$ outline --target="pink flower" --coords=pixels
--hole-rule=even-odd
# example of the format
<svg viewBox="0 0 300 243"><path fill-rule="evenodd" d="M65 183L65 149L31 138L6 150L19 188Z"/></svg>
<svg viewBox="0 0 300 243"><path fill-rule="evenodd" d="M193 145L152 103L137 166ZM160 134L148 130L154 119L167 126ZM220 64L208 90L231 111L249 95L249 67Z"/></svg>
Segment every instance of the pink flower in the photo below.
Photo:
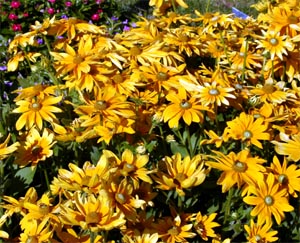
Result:
<svg viewBox="0 0 300 243"><path fill-rule="evenodd" d="M15 31L21 31L22 29L21 25L19 24L13 24L12 26L12 30Z"/></svg>
<svg viewBox="0 0 300 243"><path fill-rule="evenodd" d="M65 3L66 8L67 7L71 7L72 6L72 2L68 1L66 2Z"/></svg>
<svg viewBox="0 0 300 243"><path fill-rule="evenodd" d="M98 21L100 17L99 14L93 14L91 17L92 20L94 21Z"/></svg>
<svg viewBox="0 0 300 243"><path fill-rule="evenodd" d="M19 17L15 14L14 13L10 13L8 17L9 19L13 21L13 20L17 20L18 18Z"/></svg>
<svg viewBox="0 0 300 243"><path fill-rule="evenodd" d="M28 17L29 15L29 13L25 12L24 14L23 12L23 17Z"/></svg>
<svg viewBox="0 0 300 243"><path fill-rule="evenodd" d="M53 4L57 1L55 0L49 0L47 1Z"/></svg>
<svg viewBox="0 0 300 243"><path fill-rule="evenodd" d="M18 1L12 1L10 5L12 8L16 9L20 7L21 5L22 4Z"/></svg>
<svg viewBox="0 0 300 243"><path fill-rule="evenodd" d="M52 14L56 13L55 12L54 8L49 8L48 7L47 12L52 15Z"/></svg>

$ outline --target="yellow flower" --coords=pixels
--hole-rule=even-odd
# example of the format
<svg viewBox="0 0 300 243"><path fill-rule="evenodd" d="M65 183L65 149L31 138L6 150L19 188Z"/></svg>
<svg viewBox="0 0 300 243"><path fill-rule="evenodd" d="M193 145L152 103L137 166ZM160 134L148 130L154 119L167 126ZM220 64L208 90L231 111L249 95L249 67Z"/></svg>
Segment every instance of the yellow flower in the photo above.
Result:
<svg viewBox="0 0 300 243"><path fill-rule="evenodd" d="M165 109L162 115L165 123L168 121L169 128L174 128L178 127L180 118L183 118L184 122L189 125L193 122L203 122L203 115L202 111L209 110L200 104L200 100L191 95L188 94L185 89L181 87L178 89L178 93L170 92L166 97L167 100L171 102Z"/></svg>
<svg viewBox="0 0 300 243"><path fill-rule="evenodd" d="M50 95L43 97L35 97L23 100L17 101L15 105L20 106L11 112L18 113L23 113L19 118L16 123L16 129L21 130L24 126L28 130L34 126L36 126L41 131L43 127L43 120L47 121L50 123L56 121L56 116L52 113L58 112L62 112L61 109L53 105L58 103L62 100L62 96L55 97Z"/></svg>
<svg viewBox="0 0 300 243"><path fill-rule="evenodd" d="M139 180L152 184L152 179L148 176L152 172L146 168L146 166L149 160L149 156L147 155L134 155L132 151L128 149L125 149L121 156L120 160L113 152L106 150L103 151L103 156L105 156L107 160L112 161L110 162L114 164L114 166L111 171L114 171L115 176L119 176L124 177L128 179L133 182L134 187L137 188L139 187Z"/></svg>
<svg viewBox="0 0 300 243"><path fill-rule="evenodd" d="M123 237L122 242L125 243L157 243L158 241L158 234L156 233L151 234L149 233L144 233L141 235L134 235L133 237L126 235Z"/></svg>
<svg viewBox="0 0 300 243"><path fill-rule="evenodd" d="M247 239L249 243L268 242L274 242L278 240L278 239L279 238L274 236L279 232L275 231L270 231L272 225L271 223L267 223L263 225L261 224L255 224L253 220L250 221L250 226L248 225L244 225L244 227L247 233L248 234Z"/></svg>
<svg viewBox="0 0 300 243"><path fill-rule="evenodd" d="M51 148L55 143L54 138L54 134L50 132L46 129L45 128L41 137L39 133L35 128L32 128L28 133L26 137L26 141L22 143L17 153L15 163L23 167L31 163L31 166L35 166L37 165L39 161L43 161L52 156L53 152Z"/></svg>
<svg viewBox="0 0 300 243"><path fill-rule="evenodd" d="M261 164L265 162L265 160L260 158L251 156L249 150L242 150L237 154L231 152L227 155L217 151L213 151L218 157L211 156L218 162L207 161L206 164L207 165L220 170L223 171L220 177L217 182L217 184L222 185L222 191L223 193L229 190L236 183L239 189L244 183L253 184L258 180L262 180L263 176L262 172L266 170Z"/></svg>
<svg viewBox="0 0 300 243"><path fill-rule="evenodd" d="M166 156L161 162L167 170L164 171L158 170L158 172L153 175L154 180L158 183L157 188L164 190L170 190L175 189L177 193L181 196L185 195L184 189L186 189L200 185L205 180L207 172L204 167L204 163L200 155L197 155L191 158L187 156L182 159L180 154L178 153L170 157Z"/></svg>
<svg viewBox="0 0 300 243"><path fill-rule="evenodd" d="M264 122L264 118L260 117L255 120L253 115L249 115L243 112L242 112L239 117L235 118L234 120L230 121L227 122L227 126L224 131L224 139L231 138L235 139L236 140L241 140L247 144L245 145L249 145L252 144L256 146L261 149L262 149L262 145L260 141L257 140L269 140L270 138L270 134L266 132L265 132L268 128L268 124Z"/></svg>
<svg viewBox="0 0 300 243"><path fill-rule="evenodd" d="M154 7L159 8L164 4L162 3L169 2L173 2L170 0L150 0L149 5L150 6L156 6ZM188 8L188 5L184 2L186 1L180 0L175 0L175 4L176 3L180 6L184 8Z"/></svg>
<svg viewBox="0 0 300 243"><path fill-rule="evenodd" d="M263 35L263 39L261 40L257 40L258 44L256 48L262 48L264 49L263 54L270 53L272 61L273 59L274 61L275 55L281 59L282 61L283 59L283 54L288 56L287 50L291 51L295 48L294 47L293 43L288 39L288 36L282 36L281 37L280 32L275 32L272 30L268 30L270 31L266 32L262 30Z"/></svg>
<svg viewBox="0 0 300 243"><path fill-rule="evenodd" d="M268 173L267 178L263 180L258 180L256 185L250 184L249 189L250 195L244 197L243 200L247 204L256 206L251 210L251 216L257 216L257 220L258 225L262 225L265 221L268 224L272 224L272 215L274 216L277 223L279 226L284 216L284 212L290 212L294 210L294 207L290 205L288 201L286 189L279 189L280 186L278 182L276 182L275 177L272 173Z"/></svg>
<svg viewBox="0 0 300 243"><path fill-rule="evenodd" d="M29 242L42 243L50 241L53 231L49 226L50 226L47 219L46 218L39 222L36 220L31 220L25 228L24 233L21 233L20 238L20 243L25 243ZM30 225L30 227L27 226Z"/></svg>
<svg viewBox="0 0 300 243"><path fill-rule="evenodd" d="M172 207L171 209L171 216L167 216L159 219L158 220L157 224L155 225L154 226L159 235L159 238L165 243L173 243L177 242L179 243L188 242L187 239L190 238L194 238L197 234L193 232L192 231L193 224L189 223L188 222L189 218L188 216L190 215L180 214L176 213L174 209Z"/></svg>
<svg viewBox="0 0 300 243"><path fill-rule="evenodd" d="M272 141L273 144L275 144L275 150L278 154L282 155L286 155L288 160L291 160L296 162L300 160L299 145L300 147L300 133L295 134L290 136L281 132L280 135L280 139L284 142Z"/></svg>
<svg viewBox="0 0 300 243"><path fill-rule="evenodd" d="M9 234L6 232L2 230L0 230L0 238L8 239L9 238Z"/></svg>
<svg viewBox="0 0 300 243"><path fill-rule="evenodd" d="M298 197L297 192L300 192L300 171L299 167L295 164L290 164L288 167L286 158L284 157L282 165L280 163L279 159L275 156L274 155L270 168L271 172L276 176L278 181L282 187L287 189L287 191L290 195L294 197Z"/></svg>
<svg viewBox="0 0 300 243"><path fill-rule="evenodd" d="M90 72L91 66L97 64L99 61L99 56L93 48L93 41L91 35L86 35L81 38L78 44L78 48L77 52L74 48L67 44L65 49L66 53L50 52L50 53L54 58L55 62L54 65L57 71L57 75L62 75L69 74L73 76L78 79L79 79L86 74Z"/></svg>
<svg viewBox="0 0 300 243"><path fill-rule="evenodd" d="M120 211L115 211L115 209L112 205L111 201L106 192L99 192L97 197L92 194L81 194L78 190L74 194L74 204L60 205L61 210L60 217L61 221L66 225L79 226L84 230L90 230L93 232L97 232L103 230L110 230L122 226L126 221L124 218L124 214Z"/></svg>
<svg viewBox="0 0 300 243"><path fill-rule="evenodd" d="M9 156L12 153L17 150L20 144L18 143L20 142L16 142L9 146L7 146L11 136L9 133L8 135L4 142L0 144L0 160L2 160Z"/></svg>
<svg viewBox="0 0 300 243"><path fill-rule="evenodd" d="M272 103L279 104L286 101L286 100L290 98L295 98L296 100L296 96L286 90L288 88L284 88L285 82L281 81L277 82L271 78L269 78L265 80L265 84L263 86L259 86L259 85L255 88L250 90L250 92L258 97L259 97L260 101L261 101L265 103L269 102Z"/></svg>
<svg viewBox="0 0 300 243"><path fill-rule="evenodd" d="M194 220L193 224L196 231L200 236L203 240L207 241L209 236L214 238L218 236L216 234L212 228L220 226L221 225L216 222L213 222L213 221L217 215L217 213L213 213L209 215L202 215L200 211L192 217L192 220Z"/></svg>

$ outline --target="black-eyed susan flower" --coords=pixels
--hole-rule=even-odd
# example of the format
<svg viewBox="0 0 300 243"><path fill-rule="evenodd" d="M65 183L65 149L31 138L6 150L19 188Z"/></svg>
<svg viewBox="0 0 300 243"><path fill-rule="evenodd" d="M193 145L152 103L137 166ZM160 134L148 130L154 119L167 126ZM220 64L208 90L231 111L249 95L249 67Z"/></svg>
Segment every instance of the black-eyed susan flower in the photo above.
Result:
<svg viewBox="0 0 300 243"><path fill-rule="evenodd" d="M290 136L282 132L280 134L280 139L284 142L272 141L273 144L275 144L275 150L278 154L282 155L286 155L288 160L291 160L296 162L300 160L299 146L300 144L300 133L295 134Z"/></svg>
<svg viewBox="0 0 300 243"><path fill-rule="evenodd" d="M159 238L158 235L158 233L152 233L154 234L148 233L144 233L141 235L129 236L125 235L122 240L122 242L127 243L157 243Z"/></svg>
<svg viewBox="0 0 300 243"><path fill-rule="evenodd" d="M193 227L203 240L207 241L209 236L210 237L214 238L217 237L216 233L215 233L213 228L220 226L221 225L213 220L217 217L217 213L213 213L209 215L202 215L200 211L199 212L194 215L193 215L192 219L193 223Z"/></svg>
<svg viewBox="0 0 300 243"><path fill-rule="evenodd" d="M171 208L171 216L166 216L159 219L158 218L158 222L154 225L154 227L157 231L161 240L166 243L173 243L177 242L180 243L184 242L188 242L187 240L191 238L193 238L197 235L192 230L193 224L189 222L189 216L191 215L185 214L180 214L176 212L174 208Z"/></svg>
<svg viewBox="0 0 300 243"><path fill-rule="evenodd" d="M0 144L0 160L2 160L9 156L12 153L17 150L20 144L19 142L16 142L9 146L7 146L9 142L11 136L9 133L8 135L4 142Z"/></svg>
<svg viewBox="0 0 300 243"><path fill-rule="evenodd" d="M276 235L278 232L274 230L270 230L272 226L272 223L265 223L264 225L260 224L256 224L252 219L250 222L250 226L248 225L244 225L244 228L247 233L247 239L249 243L268 242L274 242L278 240L278 236L277 238Z"/></svg>
<svg viewBox="0 0 300 243"><path fill-rule="evenodd" d="M152 184L152 180L150 176L148 175L153 172L150 170L148 170L146 166L149 160L149 156L145 154L146 155L141 155L139 154L135 155L131 150L127 149L125 149L122 154L120 159L112 152L108 150L104 150L102 155L106 157L105 158L113 163L113 166L111 170L115 173L115 176L120 176L128 179L131 180L135 188L139 187L140 180L141 180L150 184Z"/></svg>
<svg viewBox="0 0 300 243"><path fill-rule="evenodd" d="M165 109L162 114L164 122L168 122L169 128L174 128L178 127L180 118L183 118L184 122L189 125L193 122L202 122L204 117L202 112L208 109L202 105L199 99L194 96L189 94L183 87L179 88L177 93L171 91L166 97L166 99L171 102Z"/></svg>
<svg viewBox="0 0 300 243"><path fill-rule="evenodd" d="M271 164L270 167L271 172L276 176L278 181L282 187L287 189L287 191L290 195L294 197L298 197L297 192L300 192L300 171L299 167L295 164L290 164L289 166L285 157L284 158L282 164L277 157L278 156L274 156Z"/></svg>
<svg viewBox="0 0 300 243"><path fill-rule="evenodd" d="M54 105L59 103L62 99L62 96L56 96L49 95L42 97L34 97L22 100L17 101L16 104L18 107L11 112L16 113L22 113L18 119L16 123L16 129L21 130L24 126L28 130L34 126L36 126L41 131L43 127L43 121L46 121L50 123L57 121L57 117L53 114L57 112L62 112L62 110Z"/></svg>
<svg viewBox="0 0 300 243"><path fill-rule="evenodd" d="M276 180L274 174L268 173L266 178L262 180L258 180L256 184L250 184L249 189L250 194L244 197L243 200L247 204L255 206L251 212L251 216L257 217L257 224L262 225L265 221L267 225L268 224L272 224L272 214L275 219L277 224L280 224L284 217L284 213L293 211L294 207L290 205L287 196L287 192L285 188L280 188L280 184Z"/></svg>
<svg viewBox="0 0 300 243"><path fill-rule="evenodd" d="M169 2L171 3L173 1L168 0L164 1L160 0L150 0L149 5L150 6L156 6L154 7L159 8L164 4L162 3ZM175 3L184 8L188 8L188 5L184 2L186 1L180 0L175 0Z"/></svg>
<svg viewBox="0 0 300 243"><path fill-rule="evenodd" d="M269 53L272 60L274 60L275 55L281 59L282 61L283 59L283 54L288 56L287 50L291 52L294 48L294 43L290 40L289 40L288 36L280 35L280 32L276 32L272 30L270 30L267 32L262 30L263 36L262 40L257 40L258 44L256 48L262 48L264 49L263 54Z"/></svg>
<svg viewBox="0 0 300 243"><path fill-rule="evenodd" d="M204 166L204 162L200 154L193 157L187 156L183 158L181 156L179 153L177 153L171 157L166 156L161 163L165 165L166 171L159 171L152 176L158 184L157 187L162 190L170 190L175 189L180 196L184 196L185 194L184 190L200 185L205 180L207 172Z"/></svg>
<svg viewBox="0 0 300 243"><path fill-rule="evenodd" d="M242 112L239 117L237 117L231 121L227 121L227 126L224 131L223 136L226 141L229 137L230 138L237 140L241 140L243 142L247 145L253 144L254 145L262 149L262 145L260 141L258 140L269 140L271 135L267 132L266 132L268 128L268 124L264 122L264 118L260 117L256 119L255 119L253 115L246 114L245 112Z"/></svg>
<svg viewBox="0 0 300 243"><path fill-rule="evenodd" d="M99 192L98 197L93 194L83 194L78 191L74 192L74 203L66 205L60 205L61 212L59 216L61 221L66 225L79 226L84 230L90 230L93 232L97 232L103 230L110 230L122 226L126 221L122 212L118 210L116 211L114 207L112 207L112 202L107 193L104 191Z"/></svg>
<svg viewBox="0 0 300 243"><path fill-rule="evenodd" d="M34 128L32 128L28 133L26 136L26 141L22 142L17 153L15 163L22 167L27 166L25 165L31 164L31 166L35 166L41 161L43 161L52 156L53 152L52 147L55 143L54 138L54 134L48 130L44 128L42 135Z"/></svg>
<svg viewBox="0 0 300 243"><path fill-rule="evenodd" d="M207 165L220 170L223 171L218 180L216 184L222 185L222 191L223 193L227 191L236 184L240 188L245 183L251 184L256 182L258 180L262 180L263 176L262 172L266 170L262 164L267 161L258 157L252 157L249 150L243 150L238 153L231 152L227 155L217 151L213 152L218 156L211 156L216 162L209 161L205 163Z"/></svg>

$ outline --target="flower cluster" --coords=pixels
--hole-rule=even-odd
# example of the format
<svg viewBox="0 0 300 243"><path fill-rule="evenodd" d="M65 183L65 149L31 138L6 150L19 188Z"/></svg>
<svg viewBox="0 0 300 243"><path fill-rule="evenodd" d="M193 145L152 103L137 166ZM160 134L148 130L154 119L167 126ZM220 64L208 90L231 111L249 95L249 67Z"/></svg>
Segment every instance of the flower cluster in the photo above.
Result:
<svg viewBox="0 0 300 243"><path fill-rule="evenodd" d="M5 124L0 131L8 136L0 146L0 157L5 171L16 170L14 178L25 181L24 194L4 192L2 207L3 215L0 219L0 237L7 238L17 237L20 242L164 242L168 243L210 241L217 243L233 241L266 242L299 240L299 216L300 170L298 149L300 145L299 119L300 77L300 9L297 1L269 1L266 9L262 2L253 6L261 11L257 18L239 18L232 14L210 13L178 14L176 4L184 8L188 7L184 0L170 1L150 1L149 5L154 7L154 19L141 17L134 28L113 34L107 26L94 24L77 18L47 18L30 26L30 31L15 36L7 49L12 56L7 64L7 71L20 73L18 80L21 86L10 94L13 100L7 109ZM19 225L19 230L12 229L12 223L5 223L8 218ZM7 146L12 136L14 144ZM15 120L10 125L8 119Z"/></svg>

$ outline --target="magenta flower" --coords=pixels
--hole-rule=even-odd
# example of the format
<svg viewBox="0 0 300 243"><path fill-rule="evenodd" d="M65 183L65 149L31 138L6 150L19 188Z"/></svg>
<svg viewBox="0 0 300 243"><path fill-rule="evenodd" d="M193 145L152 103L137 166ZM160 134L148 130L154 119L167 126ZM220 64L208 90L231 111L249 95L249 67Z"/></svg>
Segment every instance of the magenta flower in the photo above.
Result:
<svg viewBox="0 0 300 243"><path fill-rule="evenodd" d="M12 30L15 31L21 31L22 29L21 25L19 24L13 24L12 26Z"/></svg>
<svg viewBox="0 0 300 243"><path fill-rule="evenodd" d="M55 0L49 0L47 1L53 4L57 1Z"/></svg>
<svg viewBox="0 0 300 243"><path fill-rule="evenodd" d="M18 1L12 1L10 5L12 8L16 9L20 7L21 5L22 4Z"/></svg>
<svg viewBox="0 0 300 243"><path fill-rule="evenodd" d="M65 6L67 7L71 7L72 6L72 2L71 1L67 1L66 3L65 1Z"/></svg>
<svg viewBox="0 0 300 243"><path fill-rule="evenodd" d="M16 14L12 13L10 13L8 17L9 19L13 21L18 19L18 16Z"/></svg>
<svg viewBox="0 0 300 243"><path fill-rule="evenodd" d="M93 14L91 17L92 20L94 21L98 21L100 17L99 14L95 13L97 14Z"/></svg>
<svg viewBox="0 0 300 243"><path fill-rule="evenodd" d="M49 8L48 7L47 12L52 15L52 14L56 13L55 12L54 8Z"/></svg>

